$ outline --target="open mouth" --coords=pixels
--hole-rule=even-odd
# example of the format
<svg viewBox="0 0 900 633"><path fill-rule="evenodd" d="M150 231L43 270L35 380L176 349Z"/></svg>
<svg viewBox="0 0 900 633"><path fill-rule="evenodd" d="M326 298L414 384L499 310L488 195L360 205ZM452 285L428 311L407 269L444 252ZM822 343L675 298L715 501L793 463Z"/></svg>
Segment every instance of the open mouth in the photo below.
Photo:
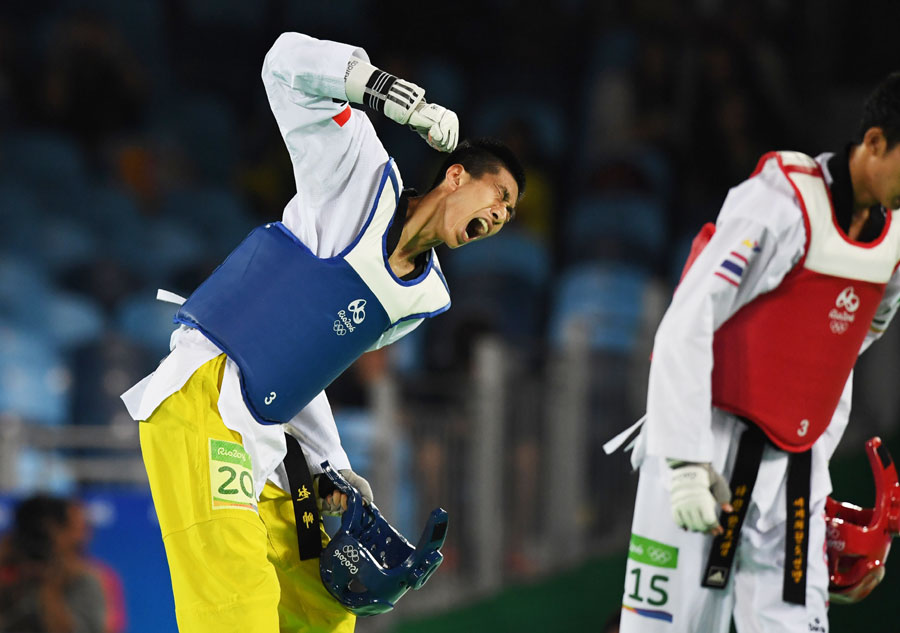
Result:
<svg viewBox="0 0 900 633"><path fill-rule="evenodd" d="M482 218L474 218L467 224L466 231L466 236L467 240L475 239L486 235L490 229L486 220Z"/></svg>

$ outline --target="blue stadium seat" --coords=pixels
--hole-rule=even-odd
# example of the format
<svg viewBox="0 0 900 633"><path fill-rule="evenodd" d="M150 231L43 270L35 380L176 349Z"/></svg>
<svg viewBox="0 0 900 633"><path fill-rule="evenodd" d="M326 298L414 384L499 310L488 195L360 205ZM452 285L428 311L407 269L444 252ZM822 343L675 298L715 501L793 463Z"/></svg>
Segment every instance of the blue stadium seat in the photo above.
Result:
<svg viewBox="0 0 900 633"><path fill-rule="evenodd" d="M185 221L175 221L165 218L157 218L147 223L144 229L131 244L123 243L125 250L120 255L122 263L151 285L166 284L173 274L203 262L209 255L211 246L198 230Z"/></svg>
<svg viewBox="0 0 900 633"><path fill-rule="evenodd" d="M114 326L116 330L132 341L142 346L158 358L168 353L170 337L176 326L172 320L178 308L174 304L155 300L155 290L148 289L140 292L123 301L114 315Z"/></svg>
<svg viewBox="0 0 900 633"><path fill-rule="evenodd" d="M515 230L514 224L488 240L477 241L466 246L463 254L459 256L452 252L442 260L448 279L476 277L488 274L501 274L518 277L535 285L543 285L548 281L551 270L550 254L543 243L524 232ZM450 291L456 291L455 284Z"/></svg>
<svg viewBox="0 0 900 633"><path fill-rule="evenodd" d="M47 268L39 259L26 259L9 255L0 255L0 318L13 322L28 322L32 317L37 306L43 305L52 293L53 288Z"/></svg>
<svg viewBox="0 0 900 633"><path fill-rule="evenodd" d="M446 317L442 317L442 326L451 330L457 327L483 326L487 330L498 333L508 341L527 348L541 339L545 307L544 297L551 270L549 253L543 244L525 234L508 229L494 237L466 246L466 252L459 256L447 258L447 278L454 306Z"/></svg>
<svg viewBox="0 0 900 633"><path fill-rule="evenodd" d="M50 341L28 330L5 323L0 323L0 414L17 416L27 421L49 425L66 424L70 391L71 375L60 354Z"/></svg>
<svg viewBox="0 0 900 633"><path fill-rule="evenodd" d="M641 269L624 265L595 263L581 265L565 270L559 279L553 299L549 327L549 337L553 346L558 349L564 347L573 327L585 327L590 350L620 354L629 354L634 348L640 328L644 306L644 296L650 280L649 275Z"/></svg>
<svg viewBox="0 0 900 633"><path fill-rule="evenodd" d="M206 182L227 183L233 177L238 159L238 145L239 131L236 117L230 105L219 97L203 94L189 94L181 96L176 100L161 107L152 126L155 135L164 138L173 138L180 145L187 160L194 165L198 177Z"/></svg>
<svg viewBox="0 0 900 633"><path fill-rule="evenodd" d="M81 221L103 242L106 247L116 249L129 247L128 242L140 234L146 223L133 196L125 190L117 187L101 185L94 185L84 190L70 200L70 207L72 214Z"/></svg>
<svg viewBox="0 0 900 633"><path fill-rule="evenodd" d="M40 493L67 496L75 494L77 486L75 478L60 455L55 452L26 447L17 455L15 493L23 495Z"/></svg>
<svg viewBox="0 0 900 633"><path fill-rule="evenodd" d="M224 258L250 231L254 225L249 212L240 198L228 189L216 187L194 187L172 192L163 202L163 213L167 218L187 224L195 231L202 235L209 248L209 255L217 259Z"/></svg>
<svg viewBox="0 0 900 633"><path fill-rule="evenodd" d="M47 337L63 350L69 350L77 346L85 344L100 338L106 326L106 319L100 306L93 300L81 295L60 292L52 294L39 317Z"/></svg>
<svg viewBox="0 0 900 633"><path fill-rule="evenodd" d="M94 259L100 251L101 243L85 224L70 217L50 216L42 223L40 236L34 245L39 256L53 271L57 273L71 269Z"/></svg>
<svg viewBox="0 0 900 633"><path fill-rule="evenodd" d="M29 130L16 132L3 140L2 162L4 177L31 187L40 195L56 192L69 192L84 186L86 179L86 169L82 152L76 141L64 135L46 130Z"/></svg>
<svg viewBox="0 0 900 633"><path fill-rule="evenodd" d="M5 179L0 184L0 250L10 253L33 254L34 245L39 238L42 220L44 212L38 197L30 188L21 183Z"/></svg>
<svg viewBox="0 0 900 633"><path fill-rule="evenodd" d="M46 272L25 259L0 258L0 318L12 326L25 328L42 337L51 344L65 350L98 337L105 326L105 319L102 308L93 300L84 296L61 291L50 282Z"/></svg>

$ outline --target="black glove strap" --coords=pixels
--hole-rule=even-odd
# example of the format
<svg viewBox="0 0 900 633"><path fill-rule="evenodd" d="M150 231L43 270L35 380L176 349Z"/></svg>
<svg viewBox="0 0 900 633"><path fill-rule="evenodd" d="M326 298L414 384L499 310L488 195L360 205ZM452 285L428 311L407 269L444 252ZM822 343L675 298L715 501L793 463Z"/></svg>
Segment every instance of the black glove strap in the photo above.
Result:
<svg viewBox="0 0 900 633"><path fill-rule="evenodd" d="M390 91L398 77L377 69L368 79L365 90L364 105L379 113L383 114L385 100L391 97Z"/></svg>
<svg viewBox="0 0 900 633"><path fill-rule="evenodd" d="M787 478L787 492L784 579L783 586L783 601L805 606L807 575L810 511L811 449L801 453L790 454Z"/></svg>
<svg viewBox="0 0 900 633"><path fill-rule="evenodd" d="M741 528L749 506L752 490L755 485L766 439L764 433L754 424L748 422L747 428L741 437L730 483L733 512L722 511L719 521L725 531L714 538L701 584L704 588L724 589L727 585L732 568Z"/></svg>
<svg viewBox="0 0 900 633"><path fill-rule="evenodd" d="M313 480L307 462L300 446L296 439L285 433L287 452L284 463L287 472L294 512L297 532L300 560L307 560L319 557L322 550L319 515L314 490Z"/></svg>

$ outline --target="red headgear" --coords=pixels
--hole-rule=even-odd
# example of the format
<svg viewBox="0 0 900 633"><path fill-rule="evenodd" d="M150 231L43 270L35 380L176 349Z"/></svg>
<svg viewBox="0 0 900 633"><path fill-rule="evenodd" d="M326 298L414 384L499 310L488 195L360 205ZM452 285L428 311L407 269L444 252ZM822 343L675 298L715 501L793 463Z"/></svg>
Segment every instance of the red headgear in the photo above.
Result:
<svg viewBox="0 0 900 633"><path fill-rule="evenodd" d="M829 593L833 603L853 603L862 600L879 584L885 573L884 564L889 553L892 537L900 533L900 487L896 468L889 453L877 436L866 442L866 450L875 481L876 497L874 508L866 509L847 503L838 502L829 497L826 502L826 531L828 562L830 577Z"/></svg>

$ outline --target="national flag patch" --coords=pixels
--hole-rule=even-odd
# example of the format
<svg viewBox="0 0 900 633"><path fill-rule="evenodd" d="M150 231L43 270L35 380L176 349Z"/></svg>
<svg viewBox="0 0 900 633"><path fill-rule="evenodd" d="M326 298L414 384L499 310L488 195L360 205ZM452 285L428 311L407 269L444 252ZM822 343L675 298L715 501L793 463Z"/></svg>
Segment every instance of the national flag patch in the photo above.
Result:
<svg viewBox="0 0 900 633"><path fill-rule="evenodd" d="M739 286L744 272L752 259L760 250L758 242L747 239L741 241L736 248L729 253L716 270L714 274L718 277L735 286Z"/></svg>
<svg viewBox="0 0 900 633"><path fill-rule="evenodd" d="M673 622L673 614L665 611L640 608L633 607L623 604L622 607L625 610L640 616L663 621L668 622Z"/></svg>
<svg viewBox="0 0 900 633"><path fill-rule="evenodd" d="M350 119L352 110L349 105L338 114L331 118L342 128L347 122Z"/></svg>

